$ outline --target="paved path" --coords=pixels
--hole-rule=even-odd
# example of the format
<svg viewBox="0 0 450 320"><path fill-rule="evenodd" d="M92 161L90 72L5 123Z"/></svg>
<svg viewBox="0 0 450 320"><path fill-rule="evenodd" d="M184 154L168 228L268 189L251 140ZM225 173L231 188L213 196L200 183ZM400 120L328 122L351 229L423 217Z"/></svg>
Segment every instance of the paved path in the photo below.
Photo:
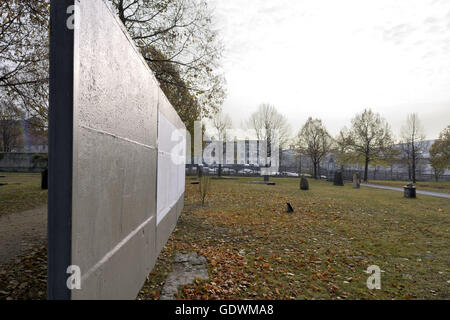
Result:
<svg viewBox="0 0 450 320"><path fill-rule="evenodd" d="M403 188L399 188L387 186L378 185L368 184L361 184L361 186L380 189L397 191L404 192L404 190ZM445 198L450 199L450 194L441 193L424 191L417 190L416 193L418 194L430 196Z"/></svg>
<svg viewBox="0 0 450 320"><path fill-rule="evenodd" d="M8 262L27 251L29 249L46 241L47 241L47 206L19 213L13 213L0 216L0 265Z"/></svg>

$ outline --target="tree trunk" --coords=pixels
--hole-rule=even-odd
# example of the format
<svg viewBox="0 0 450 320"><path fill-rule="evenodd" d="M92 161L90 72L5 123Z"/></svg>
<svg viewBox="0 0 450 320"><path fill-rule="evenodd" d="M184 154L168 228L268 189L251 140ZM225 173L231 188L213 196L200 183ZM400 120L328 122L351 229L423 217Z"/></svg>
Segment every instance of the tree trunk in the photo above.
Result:
<svg viewBox="0 0 450 320"><path fill-rule="evenodd" d="M410 182L412 179L412 166L411 161L412 163L412 158L410 157L408 157L408 178Z"/></svg>
<svg viewBox="0 0 450 320"><path fill-rule="evenodd" d="M313 164L313 171L314 179L317 179L317 164L315 161Z"/></svg>
<svg viewBox="0 0 450 320"><path fill-rule="evenodd" d="M126 23L125 18L124 11L123 0L120 0L120 1L117 7L119 16L119 18L122 22L123 23L125 24Z"/></svg>
<svg viewBox="0 0 450 320"><path fill-rule="evenodd" d="M301 157L299 157L299 172L298 173L300 177L302 174L302 164Z"/></svg>
<svg viewBox="0 0 450 320"><path fill-rule="evenodd" d="M219 164L218 167L218 176L221 177L222 175L222 164Z"/></svg>
<svg viewBox="0 0 450 320"><path fill-rule="evenodd" d="M369 163L369 159L366 155L365 162L365 167L364 178L364 182L366 182L367 184L368 180L368 175Z"/></svg>
<svg viewBox="0 0 450 320"><path fill-rule="evenodd" d="M270 176L268 175L264 175L264 182L269 182L270 180ZM268 164L264 167L269 168L272 166L269 164Z"/></svg>
<svg viewBox="0 0 450 320"><path fill-rule="evenodd" d="M272 147L271 142L271 137L272 139L270 132L267 136L267 154L266 161L268 161L266 165L266 168L270 168L271 166ZM270 178L269 174L264 176L264 181L267 182L269 182Z"/></svg>

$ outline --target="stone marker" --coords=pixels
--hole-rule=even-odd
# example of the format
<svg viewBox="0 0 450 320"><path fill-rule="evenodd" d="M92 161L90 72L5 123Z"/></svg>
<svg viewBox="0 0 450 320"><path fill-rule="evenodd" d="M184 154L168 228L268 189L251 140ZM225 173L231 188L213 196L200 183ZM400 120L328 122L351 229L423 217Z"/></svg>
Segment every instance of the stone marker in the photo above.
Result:
<svg viewBox="0 0 450 320"><path fill-rule="evenodd" d="M358 173L355 173L353 176L353 188L356 189L360 189L360 178Z"/></svg>
<svg viewBox="0 0 450 320"><path fill-rule="evenodd" d="M408 185L404 187L404 197L407 198L416 198L416 187L412 184L408 184Z"/></svg>
<svg viewBox="0 0 450 320"><path fill-rule="evenodd" d="M205 281L209 279L208 271L206 266L207 262L205 257L200 256L196 253L191 253L187 254L177 254L173 268L173 272L168 275L161 293L160 300L174 300L176 299L175 295L178 291L179 288L185 285L192 284L196 279L205 280Z"/></svg>
<svg viewBox="0 0 450 320"><path fill-rule="evenodd" d="M308 178L302 177L301 180L300 185L300 189L303 190L309 190L309 183L307 179Z"/></svg>
<svg viewBox="0 0 450 320"><path fill-rule="evenodd" d="M287 212L289 213L293 213L294 211L294 210L290 203L287 203Z"/></svg>
<svg viewBox="0 0 450 320"><path fill-rule="evenodd" d="M337 186L344 186L344 184L342 172L336 172L334 178L334 185Z"/></svg>
<svg viewBox="0 0 450 320"><path fill-rule="evenodd" d="M48 190L48 169L46 169L42 172L41 173L41 189L44 190Z"/></svg>

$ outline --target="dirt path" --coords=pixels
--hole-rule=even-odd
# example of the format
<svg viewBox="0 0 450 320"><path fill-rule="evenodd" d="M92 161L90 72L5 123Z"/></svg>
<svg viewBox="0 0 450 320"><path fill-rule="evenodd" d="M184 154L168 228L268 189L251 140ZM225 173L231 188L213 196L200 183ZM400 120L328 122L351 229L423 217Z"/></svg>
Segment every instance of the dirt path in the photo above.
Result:
<svg viewBox="0 0 450 320"><path fill-rule="evenodd" d="M47 206L23 212L9 214L0 216L0 265L7 263L30 248L43 243L47 240Z"/></svg>

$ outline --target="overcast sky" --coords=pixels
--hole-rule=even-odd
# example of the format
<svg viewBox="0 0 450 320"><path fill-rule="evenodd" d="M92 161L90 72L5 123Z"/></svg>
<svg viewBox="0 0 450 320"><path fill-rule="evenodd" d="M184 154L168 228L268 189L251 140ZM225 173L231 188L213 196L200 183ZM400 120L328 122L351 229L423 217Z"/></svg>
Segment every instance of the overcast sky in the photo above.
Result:
<svg viewBox="0 0 450 320"><path fill-rule="evenodd" d="M369 107L383 115L390 123L394 133L398 135L408 113L417 112L422 121L429 139L435 139L445 126L450 125L450 0L228 0L210 0L210 5L215 8L217 25L226 47L224 65L228 88L228 96L223 111L231 115L235 126L239 126L263 101L273 104L288 118L295 134L309 116L321 118L334 136L344 125L350 126L350 120L357 113Z"/></svg>

